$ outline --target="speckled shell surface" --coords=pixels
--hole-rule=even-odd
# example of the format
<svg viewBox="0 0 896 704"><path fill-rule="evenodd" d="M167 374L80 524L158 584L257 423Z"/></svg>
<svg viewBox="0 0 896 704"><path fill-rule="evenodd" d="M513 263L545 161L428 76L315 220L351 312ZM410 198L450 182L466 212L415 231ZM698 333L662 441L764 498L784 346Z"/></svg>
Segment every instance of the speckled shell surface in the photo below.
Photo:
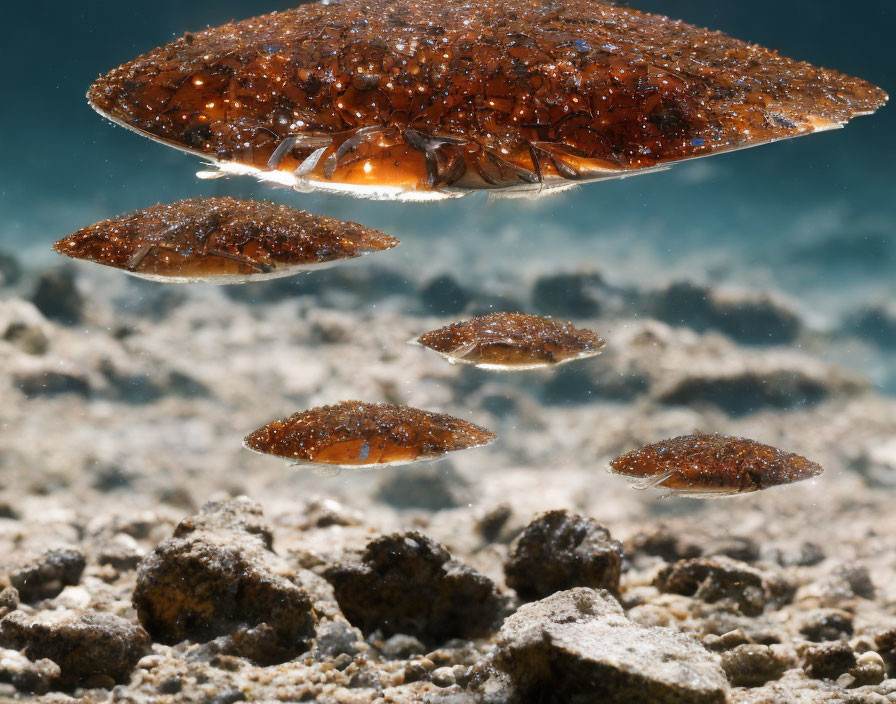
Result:
<svg viewBox="0 0 896 704"><path fill-rule="evenodd" d="M402 464L439 457L449 452L485 445L497 438L488 430L454 417L398 405L347 401L297 413L287 418L275 421L255 431L245 438L244 444L248 449L285 458L300 463L312 463L348 467Z"/></svg>
<svg viewBox="0 0 896 704"><path fill-rule="evenodd" d="M642 488L655 486L677 493L701 495L745 493L814 477L824 472L821 466L799 455L787 452L749 439L715 434L693 434L665 440L622 455L610 463L612 471L626 476Z"/></svg>
<svg viewBox="0 0 896 704"><path fill-rule="evenodd" d="M118 268L142 277L164 281L232 283L292 274L305 269L397 246L398 241L378 231L353 223L316 215L275 203L237 200L232 198L196 198L155 206L86 227L57 242L53 247L58 253Z"/></svg>
<svg viewBox="0 0 896 704"><path fill-rule="evenodd" d="M441 354L451 361L475 365L480 367L506 370L539 368L599 354L605 343L597 334L589 330L578 328L568 321L520 313L495 312L450 325L427 333L418 338L417 342Z"/></svg>
<svg viewBox="0 0 896 704"><path fill-rule="evenodd" d="M779 56L776 52L672 19L589 0L497 0L488 3L427 0L336 0L313 3L191 34L145 54L99 78L87 94L92 105L110 119L163 142L209 158L224 168L301 188L324 188L372 197L424 199L482 188L536 192L581 181L621 176L693 158L840 126L853 117L873 112L887 100L886 93L862 80Z"/></svg>

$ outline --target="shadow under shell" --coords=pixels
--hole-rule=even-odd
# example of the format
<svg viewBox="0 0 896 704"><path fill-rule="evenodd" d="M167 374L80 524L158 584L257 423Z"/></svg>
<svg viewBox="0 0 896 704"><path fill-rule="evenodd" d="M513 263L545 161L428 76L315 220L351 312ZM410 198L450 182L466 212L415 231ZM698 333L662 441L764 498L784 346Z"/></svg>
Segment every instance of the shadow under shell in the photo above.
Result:
<svg viewBox="0 0 896 704"><path fill-rule="evenodd" d="M299 464L313 464L352 468L397 465L438 458L449 452L487 445L497 437L494 433L466 421L450 416L398 405L348 401L296 413L288 418L275 421L253 432L244 439L244 447L259 453L278 456Z"/></svg>
<svg viewBox="0 0 896 704"><path fill-rule="evenodd" d="M161 204L86 227L54 243L55 252L117 268L139 277L162 282L179 283L205 282L231 284L286 276L396 246L399 240L359 224L316 215L269 202L245 201L225 197L188 199L169 204Z"/></svg>
<svg viewBox="0 0 896 704"><path fill-rule="evenodd" d="M612 178L664 168L671 163L839 127L856 116L872 113L887 101L886 93L862 80L780 56L774 51L665 17L591 0L502 0L456 3L433 0L343 0L313 3L190 34L140 56L100 77L88 90L90 105L110 120L169 145L206 158L224 173L244 173L301 190L321 189L374 198L418 200L452 197L477 189L532 195L586 181Z"/></svg>
<svg viewBox="0 0 896 704"><path fill-rule="evenodd" d="M750 439L716 434L694 434L674 438L649 445L622 455L610 462L611 472L626 476L637 489L656 487L666 489L676 495L684 495L696 498L708 498L741 494L808 479L819 475L824 471L821 466L797 454L786 452Z"/></svg>
<svg viewBox="0 0 896 704"><path fill-rule="evenodd" d="M450 362L473 365L482 369L501 371L513 371L543 368L598 355L605 345L605 341L592 331L576 327L568 321L520 313L495 312L450 325L427 333L417 338L416 342L439 353Z"/></svg>

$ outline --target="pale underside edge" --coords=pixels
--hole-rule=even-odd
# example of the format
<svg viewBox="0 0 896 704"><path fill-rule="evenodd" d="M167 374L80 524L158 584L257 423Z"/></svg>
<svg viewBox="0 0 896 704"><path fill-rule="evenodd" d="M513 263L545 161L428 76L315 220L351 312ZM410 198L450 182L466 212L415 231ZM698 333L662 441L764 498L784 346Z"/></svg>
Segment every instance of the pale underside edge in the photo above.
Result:
<svg viewBox="0 0 896 704"><path fill-rule="evenodd" d="M252 447L244 440L242 446L253 453L268 457L276 457L287 462L290 467L311 469L322 476L329 476L337 474L344 470L358 470L363 471L376 470L382 468L403 466L428 462L434 462L445 458L450 453L447 451L437 455L407 460L362 464L346 464L317 462L263 452ZM473 449L489 445L492 441L472 446L463 449Z"/></svg>
<svg viewBox="0 0 896 704"><path fill-rule="evenodd" d="M599 355L601 351L597 351L582 353L558 361L548 362L535 362L528 364L506 364L484 363L466 359L462 356L458 356L458 352L450 353L438 353L451 364L462 364L489 371L505 372L524 371L557 367L571 362L589 358Z"/></svg>
<svg viewBox="0 0 896 704"><path fill-rule="evenodd" d="M159 138L138 129L90 104L96 112L112 122L144 137L200 158L217 168L217 171L200 171L196 177L205 179L234 175L251 175L260 181L294 189L299 192L324 191L373 200L416 202L435 201L460 197L479 192L489 193L490 198L534 198L558 193L592 181L609 180L668 170L672 165L718 154L736 151L819 132L842 128L848 120L839 122L813 116L804 117L805 132L721 149L704 154L639 169L596 169L576 181L553 176L540 183L522 183L511 187L497 188L463 189L447 187L433 190L419 190L388 186L346 184L299 177L289 171L266 170L236 162L225 162L208 155ZM864 112L853 115L849 119L871 113Z"/></svg>
<svg viewBox="0 0 896 704"><path fill-rule="evenodd" d="M232 285L273 280L306 273L331 267L343 260L335 260L331 261L279 267L270 272L247 274L233 274L200 276L192 277L155 274L149 274L122 269L125 273L142 279L160 283L183 284L193 284L202 283L220 285Z"/></svg>

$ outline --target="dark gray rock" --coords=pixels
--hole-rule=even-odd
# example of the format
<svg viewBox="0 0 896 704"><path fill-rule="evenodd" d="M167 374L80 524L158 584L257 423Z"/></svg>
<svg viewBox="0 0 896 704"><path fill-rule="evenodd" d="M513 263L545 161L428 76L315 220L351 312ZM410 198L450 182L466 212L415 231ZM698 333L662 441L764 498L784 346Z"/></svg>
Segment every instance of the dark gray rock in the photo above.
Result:
<svg viewBox="0 0 896 704"><path fill-rule="evenodd" d="M428 644L438 644L452 638L474 638L488 635L503 615L503 602L491 580L467 566L452 559L445 548L421 533L410 532L381 537L368 544L359 561L339 563L326 569L324 576L333 586L336 598L346 618L366 635L378 630L385 636L401 633L413 636Z"/></svg>
<svg viewBox="0 0 896 704"><path fill-rule="evenodd" d="M77 584L86 565L85 555L79 549L72 547L64 547L49 550L12 570L9 576L10 582L18 591L19 598L23 601L28 602L54 597L60 593L65 586Z"/></svg>
<svg viewBox="0 0 896 704"><path fill-rule="evenodd" d="M514 541L504 567L506 582L523 600L536 600L557 592L580 586L605 589L618 594L623 555L622 544L612 539L608 530L595 520L562 510L556 510L539 514Z"/></svg>
<svg viewBox="0 0 896 704"><path fill-rule="evenodd" d="M0 642L3 646L20 650L31 660L37 662L47 657L60 667L59 683L64 687L73 687L101 676L116 682L126 681L138 660L150 650L150 637L142 627L109 613L56 610L29 615L19 611L11 613L0 622Z"/></svg>
<svg viewBox="0 0 896 704"><path fill-rule="evenodd" d="M429 281L421 291L421 301L427 314L440 315L450 315L462 312L467 306L471 299L470 295L450 274L443 274Z"/></svg>
<svg viewBox="0 0 896 704"><path fill-rule="evenodd" d="M655 578L653 584L662 591L696 597L709 603L725 600L737 606L744 615L753 616L762 613L767 603L780 603L792 595L778 593L776 585L757 569L745 563L719 556L714 558L699 558L679 561L662 569Z"/></svg>
<svg viewBox="0 0 896 704"><path fill-rule="evenodd" d="M398 472L388 473L378 487L376 496L382 502L400 509L422 509L430 511L436 511L453 508L468 504L472 499L469 482L455 470L450 461L417 465Z"/></svg>
<svg viewBox="0 0 896 704"><path fill-rule="evenodd" d="M268 548L270 534L256 505L246 499L207 505L204 512L181 523L172 538L164 541L140 564L133 602L141 622L154 639L166 643L174 643L186 639L203 642L226 636L224 652L245 657L264 665L284 662L307 650L313 637L317 619L309 593L295 583L296 574Z"/></svg>
<svg viewBox="0 0 896 704"><path fill-rule="evenodd" d="M20 372L15 374L13 380L15 385L26 397L31 398L42 396L52 396L69 393L87 396L91 393L91 387L86 375L79 373L46 369L34 372Z"/></svg>
<svg viewBox="0 0 896 704"><path fill-rule="evenodd" d="M506 620L499 633L495 659L495 666L508 673L516 689L517 701L548 704L599 702L619 704L723 704L726 700L727 683L718 661L692 638L669 629L641 626L629 620L616 600L606 591L577 588L523 606Z"/></svg>
<svg viewBox="0 0 896 704"><path fill-rule="evenodd" d="M853 622L853 617L851 613L838 609L815 609L804 614L802 623L798 631L810 641L819 642L841 640L849 638L854 633Z"/></svg>
<svg viewBox="0 0 896 704"><path fill-rule="evenodd" d="M750 296L722 295L709 287L687 282L675 282L655 294L649 311L655 317L669 324L689 327L700 332L712 329L720 331L742 344L761 345L790 344L797 338L801 330L801 322L796 313L765 294Z"/></svg>
<svg viewBox="0 0 896 704"><path fill-rule="evenodd" d="M797 369L771 369L766 372L747 370L719 374L696 372L682 376L677 382L662 390L658 395L660 401L667 404L692 406L708 405L715 406L732 416L740 416L766 409L784 410L815 405L829 398L839 388L827 380Z"/></svg>
<svg viewBox="0 0 896 704"><path fill-rule="evenodd" d="M50 690L53 684L60 677L61 671L58 665L51 660L44 658L33 662L16 650L9 650L0 648L0 683L11 683L19 692L42 694Z"/></svg>
<svg viewBox="0 0 896 704"><path fill-rule="evenodd" d="M722 666L731 685L738 687L758 687L769 681L779 679L790 665L787 659L779 655L768 646L755 644L744 644L722 653Z"/></svg>
<svg viewBox="0 0 896 704"><path fill-rule="evenodd" d="M661 522L632 536L626 543L627 551L634 555L639 553L663 558L667 562L700 557L724 556L745 562L753 562L759 558L760 552L757 542L748 537L710 532L704 533L698 529L686 531L674 528L665 523Z"/></svg>
<svg viewBox="0 0 896 704"><path fill-rule="evenodd" d="M598 316L601 310L597 290L604 285L602 275L595 273L560 273L540 276L535 282L532 295L534 307L544 314L573 318L586 318Z"/></svg>
<svg viewBox="0 0 896 704"><path fill-rule="evenodd" d="M815 679L835 680L842 675L850 671L857 663L855 654L848 644L844 642L828 642L810 646L805 650L803 668L808 676Z"/></svg>
<svg viewBox="0 0 896 704"><path fill-rule="evenodd" d="M38 278L30 300L41 312L47 318L63 324L72 325L81 322L84 317L85 300L77 288L72 273L67 269L57 269L42 273Z"/></svg>

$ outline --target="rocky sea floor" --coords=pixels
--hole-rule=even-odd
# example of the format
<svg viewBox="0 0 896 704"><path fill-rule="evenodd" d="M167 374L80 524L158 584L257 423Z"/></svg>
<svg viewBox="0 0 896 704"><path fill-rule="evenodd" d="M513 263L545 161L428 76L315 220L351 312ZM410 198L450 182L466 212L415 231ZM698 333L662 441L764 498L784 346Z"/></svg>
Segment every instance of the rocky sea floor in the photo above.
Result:
<svg viewBox="0 0 896 704"><path fill-rule="evenodd" d="M6 256L0 268L0 701L75 702L404 702L493 704L570 702L779 704L896 702L896 516L890 503L896 480L896 399L875 390L882 362L896 350L896 311L883 306L853 311L826 325L768 293L674 284L653 287L608 280L598 273L546 274L478 290L445 276L424 280L365 261L293 279L234 288L158 286L88 265L25 273ZM498 432L498 443L432 463L323 477L241 449L241 438L257 426L300 409L351 398L407 404L463 417ZM805 455L827 468L816 480L731 499L699 501L636 491L605 471L610 458L650 442L697 430L742 435ZM596 330L609 341L601 357L553 370L513 375L456 367L405 341L445 323L488 310L522 310L560 316Z"/></svg>

